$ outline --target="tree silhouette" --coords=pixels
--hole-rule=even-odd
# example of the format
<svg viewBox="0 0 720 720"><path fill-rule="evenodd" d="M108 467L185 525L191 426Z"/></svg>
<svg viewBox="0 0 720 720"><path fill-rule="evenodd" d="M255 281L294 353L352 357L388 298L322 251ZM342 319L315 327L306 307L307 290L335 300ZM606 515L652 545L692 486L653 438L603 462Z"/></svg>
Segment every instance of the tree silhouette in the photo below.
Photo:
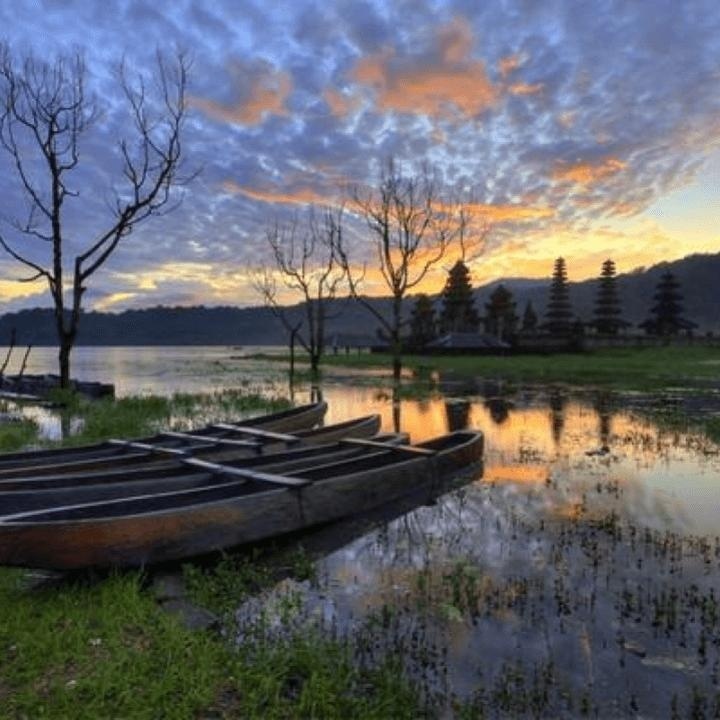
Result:
<svg viewBox="0 0 720 720"><path fill-rule="evenodd" d="M619 329L628 324L620 318L622 313L618 294L615 263L609 259L603 262L595 303L593 325L599 333L609 335L616 335Z"/></svg>
<svg viewBox="0 0 720 720"><path fill-rule="evenodd" d="M276 225L266 232L266 240L275 260L275 272L266 267L257 272L253 283L256 290L263 298L266 304L280 320L292 339L296 339L309 355L312 375L317 375L325 347L325 327L330 315L330 306L344 283L345 273L338 260L336 249L342 234L342 210L325 209L319 221L313 207L309 209L306 226L299 230L297 221L285 227ZM300 297L305 317L303 327L288 315L288 311L279 302L276 275L279 275L285 287Z"/></svg>
<svg viewBox="0 0 720 720"><path fill-rule="evenodd" d="M421 283L433 266L443 259L451 243L463 234L465 219L461 209L454 204L444 202L438 184L427 170L414 174L406 174L390 159L382 169L378 186L370 189L355 188L350 208L366 221L381 277L391 296L389 315L382 312L360 292L366 269L353 264L347 243L339 242L337 248L338 257L346 273L352 297L359 301L380 323L383 333L387 336L393 361L393 376L396 382L400 381L402 362L402 346L401 331L406 322L403 316L403 305L406 295Z"/></svg>
<svg viewBox="0 0 720 720"><path fill-rule="evenodd" d="M436 319L433 303L429 296L425 294L420 294L416 299L411 315L409 341L410 345L416 348L422 348L436 337Z"/></svg>
<svg viewBox="0 0 720 720"><path fill-rule="evenodd" d="M572 330L573 313L570 302L565 260L561 257L556 259L549 294L549 301L547 307L544 326L550 334L560 336L569 336Z"/></svg>
<svg viewBox="0 0 720 720"><path fill-rule="evenodd" d="M654 303L650 311L651 317L640 325L645 328L648 333L661 336L669 336L677 334L681 330L691 330L696 324L682 317L683 307L679 283L671 271L667 271L660 278L653 297Z"/></svg>
<svg viewBox="0 0 720 720"><path fill-rule="evenodd" d="M442 294L442 305L439 323L441 333L456 332L478 332L480 321L478 313L475 307L472 287L470 279L470 272L467 266L462 260L458 260L450 270Z"/></svg>
<svg viewBox="0 0 720 720"><path fill-rule="evenodd" d="M510 341L516 332L518 317L515 312L516 304L510 291L501 283L492 293L488 302L485 306L486 313L485 322L486 331L501 340Z"/></svg>
<svg viewBox="0 0 720 720"><path fill-rule="evenodd" d="M523 315L521 329L523 333L531 334L536 332L538 324L538 317L534 309L531 301L527 301Z"/></svg>
<svg viewBox="0 0 720 720"><path fill-rule="evenodd" d="M181 53L170 64L158 54L155 76L155 99L146 79L129 80L122 65L117 78L129 110L128 137L119 139L118 152L121 163L120 183L114 191L114 200L108 202L108 219L87 240L67 265L67 252L74 241L66 225L66 209L74 200L80 205L99 191L95 185L87 183L85 199L76 184L82 178L76 173L82 157L82 141L99 116L95 102L86 92L86 68L80 54L59 56L50 64L30 55L18 60L6 45L0 44L0 145L10 158L6 171L13 170L26 203L26 215L5 220L7 231L0 234L0 246L30 273L20 281L46 280L52 298L58 343L61 387L70 387L70 354L76 339L81 316L82 300L91 276L99 270L139 222L171 208L172 189L192 179L180 176L181 137L187 111L186 90L189 63Z"/></svg>

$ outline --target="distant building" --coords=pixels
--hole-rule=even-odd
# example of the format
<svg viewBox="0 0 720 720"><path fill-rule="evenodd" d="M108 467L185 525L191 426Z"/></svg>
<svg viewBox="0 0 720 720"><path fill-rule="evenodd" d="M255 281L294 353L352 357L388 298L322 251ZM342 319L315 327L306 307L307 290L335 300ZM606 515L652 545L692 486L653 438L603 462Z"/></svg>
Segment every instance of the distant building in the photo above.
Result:
<svg viewBox="0 0 720 720"><path fill-rule="evenodd" d="M510 344L492 335L466 332L448 332L425 346L429 350L486 351L501 351L510 349Z"/></svg>

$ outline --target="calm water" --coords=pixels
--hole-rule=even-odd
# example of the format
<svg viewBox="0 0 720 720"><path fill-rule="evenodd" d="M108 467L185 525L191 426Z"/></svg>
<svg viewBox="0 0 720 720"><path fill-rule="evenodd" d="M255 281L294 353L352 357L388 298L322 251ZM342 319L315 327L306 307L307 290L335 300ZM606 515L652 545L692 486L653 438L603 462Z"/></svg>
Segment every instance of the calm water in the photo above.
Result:
<svg viewBox="0 0 720 720"><path fill-rule="evenodd" d="M601 717L671 717L673 702L683 717L698 708L712 716L720 669L720 542L717 538L720 513L720 457L717 446L696 436L663 430L628 407L627 397L535 387L503 396L493 386L450 384L427 399L393 402L388 386L375 374L344 374L328 371L321 389L330 406L328 422L377 411L388 431L398 423L416 442L466 425L484 430L486 441L485 471L460 489L442 496L433 505L398 509L396 517L374 525L345 524L330 532L330 549L319 561L317 582L287 582L238 610L239 630L257 616L258 605L281 608L286 620L289 596L297 624L319 624L330 632L364 638L361 661L402 648L409 670L428 692L472 702L491 716L576 716L584 712ZM241 386L275 395L288 393L282 366L237 358L240 349L216 348L80 348L73 369L78 377L115 382L119 395L140 392L204 391ZM54 354L38 349L29 372L52 370ZM51 433L53 416L37 410ZM309 389L298 390L296 402L308 400Z"/></svg>

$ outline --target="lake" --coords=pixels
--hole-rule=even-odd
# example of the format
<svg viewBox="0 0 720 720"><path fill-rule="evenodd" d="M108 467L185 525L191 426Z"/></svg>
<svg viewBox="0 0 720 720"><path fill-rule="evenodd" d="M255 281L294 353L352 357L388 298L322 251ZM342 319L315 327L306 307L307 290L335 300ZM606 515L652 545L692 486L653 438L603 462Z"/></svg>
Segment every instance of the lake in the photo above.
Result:
<svg viewBox="0 0 720 720"><path fill-rule="evenodd" d="M377 373L329 369L323 379L322 392L329 405L328 422L377 411L387 431L398 426L416 441L468 426L483 430L486 440L485 467L458 488L429 502L420 497L415 508L399 506L364 524L351 522L306 538L309 545L321 537L329 541L317 564L317 579L300 583L289 580L237 610L240 641L262 606L271 617L274 607L286 620L290 597L294 624L355 637L359 663L401 651L407 668L429 697L440 697L451 714L454 702L470 703L477 716L654 717L687 716L692 711L714 712L720 672L720 541L717 528L720 515L720 456L718 446L697 435L659 428L636 397L586 389L534 386L514 388L473 378L438 378L436 389L426 397L394 400L387 379ZM115 382L118 395L141 393L204 392L239 386L270 395L287 395L287 380L282 363L241 358L256 348L77 348L72 374L82 379ZM27 372L54 371L54 350L34 349ZM51 435L56 421L51 411L30 409ZM310 390L302 385L295 394L296 402L308 401ZM286 624L269 623L267 633L286 631Z"/></svg>

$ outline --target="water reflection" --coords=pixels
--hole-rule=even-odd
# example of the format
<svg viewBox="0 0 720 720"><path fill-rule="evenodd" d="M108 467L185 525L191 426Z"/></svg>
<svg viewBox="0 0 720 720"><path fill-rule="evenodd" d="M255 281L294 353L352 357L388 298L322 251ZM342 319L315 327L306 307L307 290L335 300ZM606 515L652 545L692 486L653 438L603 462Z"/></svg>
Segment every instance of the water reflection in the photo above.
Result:
<svg viewBox="0 0 720 720"><path fill-rule="evenodd" d="M327 368L322 386L296 388L297 403L321 396L329 402L328 423L373 412L381 414L383 430L408 432L414 442L466 427L480 428L486 436L486 476L490 481L524 488L533 482L542 485L548 477L580 496L595 483L613 482L623 489L625 510L659 527L670 526L692 532L713 532L720 509L717 455L696 437L678 432L663 431L651 422L622 407L622 399L607 393L570 394L562 389L525 389L512 393L501 383L464 379L464 388L488 393L446 397L439 393L419 398L405 398L398 388L379 386L374 374ZM286 365L260 360L239 359L233 348L79 348L75 369L86 378L115 381L119 394L151 389L158 393L209 391L232 387L242 387L271 395L282 394L287 386ZM46 435L55 437L75 431L71 420L39 407L23 410L39 422ZM41 348L31 357L36 364L43 351L47 367L31 367L33 373L52 368L55 359L53 349Z"/></svg>
<svg viewBox="0 0 720 720"><path fill-rule="evenodd" d="M529 716L672 717L674 702L679 716L710 714L720 675L720 540L715 538L720 508L720 460L716 446L692 434L663 430L607 392L572 393L556 388L532 388L512 393L501 383L444 380L442 391L420 399L404 397L400 389L380 384L371 374L326 371L322 388L296 387L297 403L320 391L329 404L328 423L371 412L380 413L384 430L402 430L418 441L465 427L478 427L486 437L484 474L462 489L442 495L433 506L384 508L385 515L324 530L303 540L329 555L319 562L319 583L290 587L305 598L300 623L319 621L332 629L366 638L356 646L368 656L401 649L409 669L429 694L439 689L475 705L476 716ZM96 373L84 377L114 380L122 394L150 382L153 392L196 391L240 386L275 394L285 383L284 368L260 361L229 361L227 348L148 351L113 350L104 367L95 354ZM250 620L257 616L250 605L238 614ZM254 602L272 604L273 594ZM34 409L37 419L53 417Z"/></svg>

